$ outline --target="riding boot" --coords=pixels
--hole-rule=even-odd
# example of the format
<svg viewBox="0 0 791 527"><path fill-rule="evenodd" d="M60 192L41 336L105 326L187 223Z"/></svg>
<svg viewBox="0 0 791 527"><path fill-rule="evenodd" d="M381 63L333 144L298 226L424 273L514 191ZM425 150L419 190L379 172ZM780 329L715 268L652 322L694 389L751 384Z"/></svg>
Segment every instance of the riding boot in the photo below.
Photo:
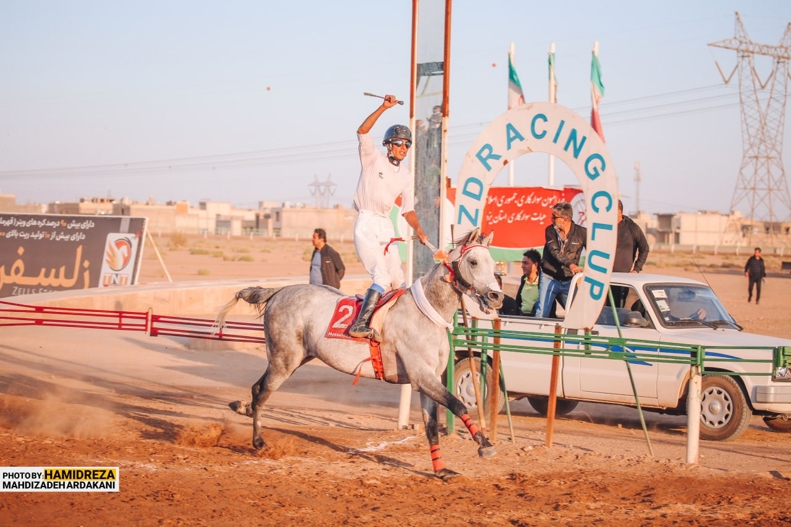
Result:
<svg viewBox="0 0 791 527"><path fill-rule="evenodd" d="M375 340L380 343L382 339L380 334L369 326L370 320L378 301L381 297L381 293L373 289L368 289L359 314L355 322L349 330L349 335L356 338L366 338Z"/></svg>

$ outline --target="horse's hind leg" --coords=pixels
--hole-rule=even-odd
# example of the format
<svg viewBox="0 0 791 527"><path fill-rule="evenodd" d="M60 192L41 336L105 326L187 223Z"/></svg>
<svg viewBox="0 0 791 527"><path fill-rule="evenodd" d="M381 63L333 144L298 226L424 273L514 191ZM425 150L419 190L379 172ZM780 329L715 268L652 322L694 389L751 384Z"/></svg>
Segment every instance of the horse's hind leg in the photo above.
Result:
<svg viewBox="0 0 791 527"><path fill-rule="evenodd" d="M443 460L439 442L437 415L437 410L438 406L437 402L422 392L420 395L422 414L425 426L427 439L429 443L433 469L436 476L446 481L460 474L446 468Z"/></svg>
<svg viewBox="0 0 791 527"><path fill-rule="evenodd" d="M494 456L496 452L493 446L487 438L468 414L465 404L448 391L442 384L437 377L427 375L418 382L418 388L420 392L436 402L449 409L455 415L460 418L465 425L475 441L479 444L478 452L480 457L488 458Z"/></svg>
<svg viewBox="0 0 791 527"><path fill-rule="evenodd" d="M259 381L252 386L252 401L250 405L251 410L248 414L253 418L253 448L260 449L266 445L261 433L262 425L262 417L264 405L268 399L293 373L300 365L308 361L294 361L291 363L286 363L279 361L271 360L266 371Z"/></svg>

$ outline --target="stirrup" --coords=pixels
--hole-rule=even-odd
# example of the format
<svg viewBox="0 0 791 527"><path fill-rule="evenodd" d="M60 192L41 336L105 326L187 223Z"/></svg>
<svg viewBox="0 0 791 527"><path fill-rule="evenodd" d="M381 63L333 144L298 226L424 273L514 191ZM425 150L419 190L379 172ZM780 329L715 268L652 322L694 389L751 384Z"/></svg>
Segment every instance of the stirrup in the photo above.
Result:
<svg viewBox="0 0 791 527"><path fill-rule="evenodd" d="M382 338L379 332L372 328L365 326L361 328L355 328L353 325L348 334L352 337L357 338L364 338L376 341L377 342L382 342Z"/></svg>

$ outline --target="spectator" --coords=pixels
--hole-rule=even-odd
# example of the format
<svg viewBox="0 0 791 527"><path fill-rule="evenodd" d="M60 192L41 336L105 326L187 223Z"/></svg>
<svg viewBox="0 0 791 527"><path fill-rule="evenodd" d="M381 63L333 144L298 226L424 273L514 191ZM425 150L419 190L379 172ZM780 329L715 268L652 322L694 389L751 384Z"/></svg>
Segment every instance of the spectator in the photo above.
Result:
<svg viewBox="0 0 791 527"><path fill-rule="evenodd" d="M312 241L314 248L311 259L310 274L310 284L323 285L340 288L340 282L345 273L345 267L339 254L330 246L326 243L326 233L324 229L318 228L315 229L312 237Z"/></svg>
<svg viewBox="0 0 791 527"><path fill-rule="evenodd" d="M761 255L761 249L757 246L754 250L754 255L749 258L745 266L745 275L748 279L748 303L752 301L753 286L756 285L756 305L759 304L761 293L761 287L762 281L765 281L766 274L765 269L765 263Z"/></svg>
<svg viewBox="0 0 791 527"><path fill-rule="evenodd" d="M572 206L567 202L560 202L552 207L552 224L547 226L545 230L545 244L543 252L539 285L539 297L535 310L536 316L549 317L556 299L560 302L565 309L572 277L583 270L578 266L582 250L586 246L587 230L583 227L577 225L572 221L573 213Z"/></svg>
<svg viewBox="0 0 791 527"><path fill-rule="evenodd" d="M541 257L539 252L533 248L524 252L521 264L523 273L516 296L519 309L519 314L523 316L536 316L536 309L538 304L540 277L539 271L541 262Z"/></svg>
<svg viewBox="0 0 791 527"><path fill-rule="evenodd" d="M516 301L514 298L507 295L504 295L503 303L500 309L498 309L498 314L502 315L519 316L520 314ZM495 278L502 291L502 281L501 274L495 272Z"/></svg>
<svg viewBox="0 0 791 527"><path fill-rule="evenodd" d="M649 253L649 246L642 230L635 222L628 217L623 215L623 203L619 199L618 208L617 245L613 268L613 272L637 273L641 272Z"/></svg>

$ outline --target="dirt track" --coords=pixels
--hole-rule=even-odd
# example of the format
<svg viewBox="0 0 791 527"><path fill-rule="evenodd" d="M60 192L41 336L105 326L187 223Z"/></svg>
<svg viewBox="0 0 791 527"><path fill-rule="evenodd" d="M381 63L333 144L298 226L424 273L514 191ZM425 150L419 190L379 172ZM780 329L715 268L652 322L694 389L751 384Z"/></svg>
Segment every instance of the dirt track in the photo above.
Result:
<svg viewBox="0 0 791 527"><path fill-rule="evenodd" d="M501 416L496 458L481 460L465 431L455 431L441 440L445 462L463 475L447 484L432 477L428 449L421 430L394 430L399 388L364 379L354 388L350 378L321 365L306 365L273 396L265 424L268 449L259 453L250 448L251 421L228 411L227 402L245 397L266 366L262 350L189 350L183 341L87 330L2 328L0 336L0 466L119 466L122 490L117 493L0 493L0 522L4 525L224 525L425 525L431 523L489 525L595 524L778 525L791 523L786 501L791 485L791 436L770 431L756 418L745 435L732 443L702 443L700 466L684 465L685 418L647 414L655 458L650 457L634 410L586 404L556 423L553 448L544 447L545 422L522 401L513 404L516 443L509 442L505 416ZM746 329L788 337L787 310L781 303L791 292L791 279L772 278L761 306L746 304L738 274L711 274L708 280ZM411 423L420 423L418 404L412 403Z"/></svg>
<svg viewBox="0 0 791 527"><path fill-rule="evenodd" d="M56 524L267 525L422 525L435 522L505 525L682 522L689 525L780 524L791 520L782 505L790 488L791 464L788 435L771 432L757 418L745 436L733 443L703 443L701 466L684 465L685 419L647 414L655 459L650 457L634 410L584 404L556 424L553 448L544 447L545 422L522 401L513 404L516 444L510 443L504 415L500 421L497 457L479 460L475 446L462 429L441 439L446 464L463 475L447 484L433 478L426 442L420 430L393 431L399 388L367 380L352 388L350 378L321 365L306 365L273 396L265 426L269 449L259 454L250 447L251 421L226 409L229 401L246 395L266 364L258 350L190 351L176 341L53 328L48 338L34 337L28 328L5 329L0 355L5 367L0 378L0 454L6 466L119 466L122 490L116 494L62 493L0 493L0 512L4 525ZM412 423L419 423L418 406L413 404Z"/></svg>

